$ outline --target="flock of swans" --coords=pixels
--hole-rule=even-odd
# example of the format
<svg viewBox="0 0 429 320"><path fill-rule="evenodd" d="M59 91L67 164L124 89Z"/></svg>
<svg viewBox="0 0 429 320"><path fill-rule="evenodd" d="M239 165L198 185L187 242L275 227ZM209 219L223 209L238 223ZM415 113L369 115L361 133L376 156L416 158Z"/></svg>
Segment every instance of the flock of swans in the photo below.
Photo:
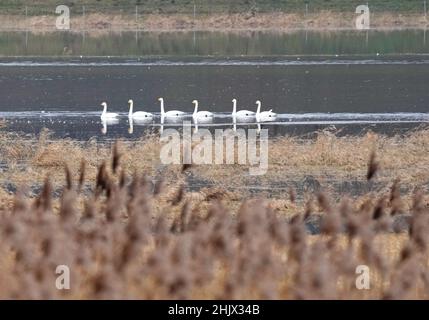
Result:
<svg viewBox="0 0 429 320"><path fill-rule="evenodd" d="M239 122L248 122L254 120L257 122L264 122L275 121L278 115L271 110L261 112L261 101L256 101L257 111L255 112L247 110L241 110L237 111L237 99L232 99L233 109L231 115L234 121ZM177 110L172 110L165 112L164 103L164 99L159 97L160 107L161 123L165 119L171 119L178 120L183 118L186 114L185 112ZM134 103L131 99L128 101L129 107L129 111L128 118L135 120L143 120L149 122L153 120L154 114L142 111L133 112L134 108ZM193 100L194 110L192 117L195 122L207 120L214 117L214 113L207 111L198 111L199 104L197 100ZM101 105L103 106L103 111L100 118L104 121L119 119L119 114L117 113L107 112L107 103L103 102Z"/></svg>
<svg viewBox="0 0 429 320"><path fill-rule="evenodd" d="M237 111L237 99L232 99L233 107L231 115L233 121L235 131L236 129L236 123L257 121L258 126L258 130L260 130L260 123L265 122L275 121L278 115L271 110L261 112L261 101L256 101L257 108L256 112L248 110L241 110ZM133 122L142 123L152 123L155 116L153 113L142 111L138 111L134 112L134 103L131 99L128 101L129 107L129 111L128 116L130 124L130 133L132 133L132 126ZM159 98L160 106L160 110L161 124L167 121L176 122L181 121L186 115L186 113L182 111L176 110L165 111L164 102L164 98ZM198 132L198 124L203 123L209 123L213 121L214 113L207 111L199 111L199 104L197 100L193 100L194 110L192 114L192 118ZM117 123L120 117L118 113L107 112L107 102L102 102L103 109L101 117L104 128L103 132L107 131L106 125L110 123Z"/></svg>

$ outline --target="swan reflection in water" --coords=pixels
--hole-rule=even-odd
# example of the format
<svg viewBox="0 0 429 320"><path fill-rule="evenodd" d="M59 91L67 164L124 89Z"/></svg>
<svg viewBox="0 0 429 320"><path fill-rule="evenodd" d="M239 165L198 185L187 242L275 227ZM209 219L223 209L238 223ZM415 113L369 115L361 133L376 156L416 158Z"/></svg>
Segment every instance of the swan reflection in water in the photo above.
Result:
<svg viewBox="0 0 429 320"><path fill-rule="evenodd" d="M261 127L261 122L256 122L257 127L256 131L258 135L259 134L261 133L262 125ZM234 118L233 123L233 131L236 132L237 130L237 122Z"/></svg>
<svg viewBox="0 0 429 320"><path fill-rule="evenodd" d="M162 134L164 130L164 124L180 124L184 125L183 120L180 116L176 117L169 117L161 115L160 124L160 134Z"/></svg>
<svg viewBox="0 0 429 320"><path fill-rule="evenodd" d="M129 118L128 123L129 121L129 126L128 131L129 135L134 133L134 126L155 125L153 119L147 118L149 119L141 119L137 120L135 119ZM101 131L103 135L107 134L107 130L109 125L116 125L120 123L119 119L106 119L101 121L102 127ZM207 118L209 119L198 120L194 122L194 128L193 132L196 133L198 132L201 125L208 124L212 124L214 119ZM161 118L160 127L160 131L159 129L160 134L163 134L164 128L164 123L171 123L171 121L164 122L165 119ZM237 132L237 121L235 120L231 123L233 132ZM257 123L258 133L261 131L261 123ZM189 124L191 127L192 125L190 122Z"/></svg>
<svg viewBox="0 0 429 320"><path fill-rule="evenodd" d="M134 130L134 124L139 126L151 124L153 123L153 118L148 117L146 118L138 118L140 119L134 118L134 119L130 117L128 121L129 121L129 128L128 130L129 134L133 134Z"/></svg>
<svg viewBox="0 0 429 320"><path fill-rule="evenodd" d="M209 117L199 118L194 117L194 124L195 126L194 133L196 133L198 132L199 124L209 124L213 123L213 117Z"/></svg>
<svg viewBox="0 0 429 320"><path fill-rule="evenodd" d="M115 125L119 124L119 119L113 118L109 119L102 119L102 127L101 131L103 135L107 134L107 126L110 125Z"/></svg>

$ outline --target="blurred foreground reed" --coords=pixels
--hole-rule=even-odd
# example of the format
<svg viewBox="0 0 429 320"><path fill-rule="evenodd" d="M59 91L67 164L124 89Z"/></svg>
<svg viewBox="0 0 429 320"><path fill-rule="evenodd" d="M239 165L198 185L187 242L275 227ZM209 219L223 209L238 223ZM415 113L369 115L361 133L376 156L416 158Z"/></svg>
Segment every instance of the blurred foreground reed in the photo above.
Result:
<svg viewBox="0 0 429 320"><path fill-rule="evenodd" d="M285 197L291 209L291 215L281 214L271 200L260 197L244 200L237 209L232 211L222 189L188 193L182 180L170 185L165 179L158 179L155 183L139 170L129 173L126 152L115 144L93 173L87 170L93 163L77 161L71 165L57 164L64 181L59 199L53 197L52 177L46 176L40 194L30 199L21 188L11 200L12 204L3 206L0 212L0 298L146 299L329 299L380 299L427 299L429 295L428 244L429 211L424 190L417 187L407 200L400 194L400 180L394 181L386 193L361 199L334 200L328 193L316 193L302 205L296 203L295 191L291 189ZM58 290L55 286L57 265L66 265L71 271L71 290ZM375 152L365 163L364 177L372 180L383 167L380 154ZM370 289L361 291L356 288L356 267L366 264L370 271ZM307 222L319 217L318 235L308 235ZM394 222L399 216L404 218L406 228L396 229ZM183 168L175 173L179 176L194 168ZM41 162L43 152L34 156ZM419 147L427 147L424 139ZM83 194L83 186L90 188ZM69 152L70 157L78 156Z"/></svg>

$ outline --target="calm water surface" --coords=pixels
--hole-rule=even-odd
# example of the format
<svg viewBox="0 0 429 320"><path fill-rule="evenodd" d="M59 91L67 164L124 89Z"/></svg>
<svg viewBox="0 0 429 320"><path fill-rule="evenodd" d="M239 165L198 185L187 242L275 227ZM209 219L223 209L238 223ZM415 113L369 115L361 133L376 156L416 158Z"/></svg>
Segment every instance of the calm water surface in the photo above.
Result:
<svg viewBox="0 0 429 320"><path fill-rule="evenodd" d="M255 100L262 100L263 109L272 109L280 115L277 121L263 126L273 135L286 134L301 134L323 128L342 129L344 133L360 133L369 129L389 133L400 133L426 124L429 119L427 112L429 104L429 48L424 31L407 30L390 32L363 32L351 31L323 33L301 31L288 34L259 32L247 33L129 33L92 36L81 34L59 33L40 35L24 33L0 33L0 118L6 122L6 130L37 133L44 127L51 129L56 136L86 140L94 136L110 139L118 137L137 138L144 132L160 130L159 118L155 117L153 124L135 124L130 131L127 115L127 102L131 97L135 102L135 109L159 113L157 97L165 97L166 109L175 108L189 113L188 120L192 111L192 100L198 99L202 110L210 110L216 114L214 121L209 127L230 128L232 121L229 114L232 108L231 98L237 98L239 107L256 111ZM110 111L122 113L119 123L104 128L99 119L101 101L107 101Z"/></svg>

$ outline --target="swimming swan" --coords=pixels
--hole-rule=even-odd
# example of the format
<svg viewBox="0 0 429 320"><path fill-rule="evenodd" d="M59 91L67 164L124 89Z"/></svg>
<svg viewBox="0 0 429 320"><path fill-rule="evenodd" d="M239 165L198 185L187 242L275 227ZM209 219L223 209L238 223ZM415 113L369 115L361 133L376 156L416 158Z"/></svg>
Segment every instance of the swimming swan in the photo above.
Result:
<svg viewBox="0 0 429 320"><path fill-rule="evenodd" d="M194 107L194 111L192 116L194 121L195 122L207 120L209 118L213 118L214 114L208 111L198 111L198 102L197 100L193 100Z"/></svg>
<svg viewBox="0 0 429 320"><path fill-rule="evenodd" d="M159 98L160 104L161 114L161 118L181 118L184 116L184 112L176 110L172 110L167 112L164 111L164 100L163 98Z"/></svg>
<svg viewBox="0 0 429 320"><path fill-rule="evenodd" d="M247 122L253 120L255 117L255 112L254 112L247 110L241 110L237 112L236 110L237 106L237 100L235 99L232 100L233 104L233 109L232 116L234 120L245 121Z"/></svg>
<svg viewBox="0 0 429 320"><path fill-rule="evenodd" d="M260 111L261 107L261 101L257 100L259 101L256 101L257 106L256 119L257 122L264 122L275 121L277 117L277 114L273 112L272 113L272 109L268 111L264 111L262 112Z"/></svg>
<svg viewBox="0 0 429 320"><path fill-rule="evenodd" d="M153 118L153 114L151 113L141 111L135 112L133 114L133 101L131 98L128 102L129 106L129 117L130 119L139 120L149 120Z"/></svg>
<svg viewBox="0 0 429 320"><path fill-rule="evenodd" d="M107 104L108 103L104 102L100 104L103 106L103 111L101 115L101 118L102 120L115 119L119 116L117 113L108 113L107 110Z"/></svg>

